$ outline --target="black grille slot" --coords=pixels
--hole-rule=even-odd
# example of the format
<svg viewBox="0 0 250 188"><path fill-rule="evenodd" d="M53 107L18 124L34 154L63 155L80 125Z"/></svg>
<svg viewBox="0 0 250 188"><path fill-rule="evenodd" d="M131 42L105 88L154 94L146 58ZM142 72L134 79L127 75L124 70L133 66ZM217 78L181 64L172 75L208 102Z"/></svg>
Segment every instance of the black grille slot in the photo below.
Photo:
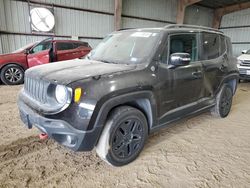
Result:
<svg viewBox="0 0 250 188"><path fill-rule="evenodd" d="M50 83L41 80L37 80L32 78L25 77L25 81L24 86L25 91L29 96L38 101L42 103L46 103L47 101L47 91L49 84Z"/></svg>
<svg viewBox="0 0 250 188"><path fill-rule="evenodd" d="M250 61L246 60L242 61L242 66L250 66Z"/></svg>

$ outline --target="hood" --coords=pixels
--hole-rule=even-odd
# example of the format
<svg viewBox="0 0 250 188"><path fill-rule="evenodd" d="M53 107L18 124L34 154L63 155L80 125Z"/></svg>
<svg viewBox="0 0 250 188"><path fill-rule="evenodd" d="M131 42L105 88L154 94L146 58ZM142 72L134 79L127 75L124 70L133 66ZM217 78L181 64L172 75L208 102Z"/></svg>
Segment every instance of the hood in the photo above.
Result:
<svg viewBox="0 0 250 188"><path fill-rule="evenodd" d="M243 61L245 60L250 61L250 54L244 54L240 55L237 59Z"/></svg>
<svg viewBox="0 0 250 188"><path fill-rule="evenodd" d="M27 70L26 72L26 76L31 78L47 80L61 84L67 85L68 84L75 81L85 79L91 77L105 75L120 72L134 70L136 67L136 65L117 64L113 64L105 63L97 61L81 59L74 59L72 60L64 61L42 65L37 66Z"/></svg>

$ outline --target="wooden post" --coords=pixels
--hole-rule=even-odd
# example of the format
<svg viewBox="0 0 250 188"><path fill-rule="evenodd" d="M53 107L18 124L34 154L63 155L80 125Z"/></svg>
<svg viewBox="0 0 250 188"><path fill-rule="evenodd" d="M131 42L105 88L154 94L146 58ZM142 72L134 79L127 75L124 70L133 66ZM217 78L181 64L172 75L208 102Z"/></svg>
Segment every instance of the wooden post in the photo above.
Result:
<svg viewBox="0 0 250 188"><path fill-rule="evenodd" d="M177 12L177 16L176 23L178 24L182 24L184 23L185 11L186 7L190 6L191 5L201 1L202 0L178 0Z"/></svg>
<svg viewBox="0 0 250 188"><path fill-rule="evenodd" d="M115 30L117 30L121 29L121 22L123 21L121 21L122 5L122 0L115 0L115 6L114 21L114 26Z"/></svg>
<svg viewBox="0 0 250 188"><path fill-rule="evenodd" d="M219 29L222 18L224 14L224 13L223 9L216 9L214 12L213 23L212 27L216 29Z"/></svg>
<svg viewBox="0 0 250 188"><path fill-rule="evenodd" d="M213 28L218 29L219 29L221 22L223 16L230 13L241 10L245 9L250 8L250 2L246 2L244 3L239 3L232 5L221 8L216 9L214 13L213 24Z"/></svg>

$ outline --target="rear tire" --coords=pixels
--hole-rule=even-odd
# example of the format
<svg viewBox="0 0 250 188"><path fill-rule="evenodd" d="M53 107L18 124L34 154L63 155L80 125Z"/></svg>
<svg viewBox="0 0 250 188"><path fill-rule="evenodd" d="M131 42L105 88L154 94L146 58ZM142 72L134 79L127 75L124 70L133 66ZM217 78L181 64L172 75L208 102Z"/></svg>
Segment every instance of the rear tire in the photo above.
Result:
<svg viewBox="0 0 250 188"><path fill-rule="evenodd" d="M148 135L148 126L147 121L143 113L137 109L127 106L123 106L117 108L113 110L109 116L101 136L98 142L96 149L97 154L105 161L110 164L114 166L120 166L125 165L131 162L137 158L143 148Z"/></svg>
<svg viewBox="0 0 250 188"><path fill-rule="evenodd" d="M2 68L1 73L1 80L4 84L9 85L15 85L22 84L24 81L24 71L22 67L18 65L14 64L9 64Z"/></svg>
<svg viewBox="0 0 250 188"><path fill-rule="evenodd" d="M226 85L223 85L219 93L216 98L216 103L215 107L211 110L213 116L218 117L224 118L227 117L231 109L233 96L233 92L229 85L228 84L224 84Z"/></svg>

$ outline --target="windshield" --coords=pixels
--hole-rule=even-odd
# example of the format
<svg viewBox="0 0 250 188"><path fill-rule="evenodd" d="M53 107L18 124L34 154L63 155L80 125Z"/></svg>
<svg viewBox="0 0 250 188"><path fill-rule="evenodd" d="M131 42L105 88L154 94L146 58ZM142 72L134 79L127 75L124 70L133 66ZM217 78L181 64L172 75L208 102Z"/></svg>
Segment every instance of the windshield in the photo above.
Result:
<svg viewBox="0 0 250 188"><path fill-rule="evenodd" d="M18 53L24 51L25 49L29 49L37 43L38 42L32 42L34 43L29 43L29 44L22 47L12 52L13 53Z"/></svg>
<svg viewBox="0 0 250 188"><path fill-rule="evenodd" d="M92 51L88 57L90 59L101 61L108 63L116 63L135 64L144 62L151 54L152 50L154 49L159 37L159 31L150 32L132 31L125 31L125 32L110 34Z"/></svg>
<svg viewBox="0 0 250 188"><path fill-rule="evenodd" d="M249 49L246 53L246 54L250 54L250 50Z"/></svg>

